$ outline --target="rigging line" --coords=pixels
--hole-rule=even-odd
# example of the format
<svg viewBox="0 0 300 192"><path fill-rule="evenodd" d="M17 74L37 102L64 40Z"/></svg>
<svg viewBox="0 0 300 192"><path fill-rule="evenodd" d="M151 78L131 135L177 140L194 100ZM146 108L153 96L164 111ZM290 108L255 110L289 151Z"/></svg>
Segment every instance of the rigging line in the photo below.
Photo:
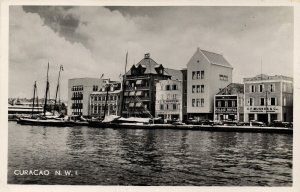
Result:
<svg viewBox="0 0 300 192"><path fill-rule="evenodd" d="M145 106L141 100L139 99L140 98L135 95L135 97L139 103L141 103L144 108L144 109L151 117L152 119L153 117L149 110L145 108ZM129 88L131 91L136 91L134 90L133 89L131 85L130 86L129 84Z"/></svg>

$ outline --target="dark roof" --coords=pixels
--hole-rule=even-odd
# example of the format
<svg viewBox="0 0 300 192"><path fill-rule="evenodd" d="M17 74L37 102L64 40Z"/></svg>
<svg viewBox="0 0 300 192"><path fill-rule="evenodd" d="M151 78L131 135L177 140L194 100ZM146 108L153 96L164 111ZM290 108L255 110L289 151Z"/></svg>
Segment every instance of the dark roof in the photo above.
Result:
<svg viewBox="0 0 300 192"><path fill-rule="evenodd" d="M143 68L147 68L146 69L144 73L145 74L157 74L155 67L156 68L160 66L160 65L156 63L153 59L149 58L145 58L143 59L138 63L136 65L137 68L140 64Z"/></svg>
<svg viewBox="0 0 300 192"><path fill-rule="evenodd" d="M140 68L140 67L144 69L143 72L144 70L143 74L158 74L157 68L158 70L158 68L162 68L164 69L163 65L156 62L151 58L150 59L150 54L145 54L145 57L139 62L135 65L134 65L129 69L130 70L126 72L126 75L131 75L131 69L134 68Z"/></svg>
<svg viewBox="0 0 300 192"><path fill-rule="evenodd" d="M183 75L181 71L179 70L172 69L168 68L165 68L165 72L169 75L170 75L172 80L181 80L183 79Z"/></svg>
<svg viewBox="0 0 300 192"><path fill-rule="evenodd" d="M206 57L209 61L210 63L214 64L221 65L232 68L232 67L223 56L223 55L216 53L204 50L201 50L201 51Z"/></svg>
<svg viewBox="0 0 300 192"><path fill-rule="evenodd" d="M222 89L219 93L216 94L218 95L231 95L240 93L244 93L244 84L236 83L232 83L230 84L226 87Z"/></svg>

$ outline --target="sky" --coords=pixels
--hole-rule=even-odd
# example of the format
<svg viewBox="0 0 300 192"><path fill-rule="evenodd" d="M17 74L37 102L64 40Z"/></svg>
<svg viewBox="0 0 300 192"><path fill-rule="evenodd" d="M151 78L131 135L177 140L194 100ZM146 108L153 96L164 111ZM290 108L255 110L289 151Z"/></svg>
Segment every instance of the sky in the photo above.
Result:
<svg viewBox="0 0 300 192"><path fill-rule="evenodd" d="M289 7L211 7L197 6L173 7L169 6L153 7L132 7L70 6L10 6L9 15L9 97L31 98L33 94L33 83L37 81L39 98L44 97L47 66L49 61L50 98L54 98L57 81L59 66L63 64L64 70L61 74L61 99L67 99L68 79L85 77L100 78L101 74L113 80L119 80L120 74L124 74L126 52L128 51L128 68L142 60L146 52L157 62L167 68L181 69L186 67L187 63L198 47L202 49L222 54L229 63L234 67L233 74L233 82L242 82L243 77L251 77L261 73L262 65L262 73L270 75L280 75L293 76L293 8Z"/></svg>

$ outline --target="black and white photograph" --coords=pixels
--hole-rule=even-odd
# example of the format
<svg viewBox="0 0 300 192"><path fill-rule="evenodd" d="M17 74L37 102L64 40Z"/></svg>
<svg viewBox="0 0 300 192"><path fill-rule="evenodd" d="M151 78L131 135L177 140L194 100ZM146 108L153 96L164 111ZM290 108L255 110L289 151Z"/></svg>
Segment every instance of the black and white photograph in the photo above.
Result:
<svg viewBox="0 0 300 192"><path fill-rule="evenodd" d="M294 123L297 117L294 107L297 75L295 71L295 2L274 5L261 3L246 5L204 5L160 4L144 0L144 4L64 4L6 4L8 17L3 19L7 21L7 77L1 75L1 80L7 78L7 98L0 98L6 102L1 114L6 122L0 128L6 130L6 153L5 178L7 186L58 186L134 186L237 187L281 187L293 190L295 186L295 144Z"/></svg>

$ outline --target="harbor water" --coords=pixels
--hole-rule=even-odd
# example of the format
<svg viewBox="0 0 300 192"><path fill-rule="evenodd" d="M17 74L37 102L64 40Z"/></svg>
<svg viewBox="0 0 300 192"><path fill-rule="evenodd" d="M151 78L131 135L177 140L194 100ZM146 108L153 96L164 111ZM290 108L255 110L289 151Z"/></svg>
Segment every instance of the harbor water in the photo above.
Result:
<svg viewBox="0 0 300 192"><path fill-rule="evenodd" d="M8 184L51 184L74 185L131 185L174 186L292 186L292 173L293 135L289 134L257 133L222 132L195 131L191 130L152 129L113 129L109 128L103 129L84 126L70 127L48 127L19 125L15 122L9 122L8 133Z"/></svg>

